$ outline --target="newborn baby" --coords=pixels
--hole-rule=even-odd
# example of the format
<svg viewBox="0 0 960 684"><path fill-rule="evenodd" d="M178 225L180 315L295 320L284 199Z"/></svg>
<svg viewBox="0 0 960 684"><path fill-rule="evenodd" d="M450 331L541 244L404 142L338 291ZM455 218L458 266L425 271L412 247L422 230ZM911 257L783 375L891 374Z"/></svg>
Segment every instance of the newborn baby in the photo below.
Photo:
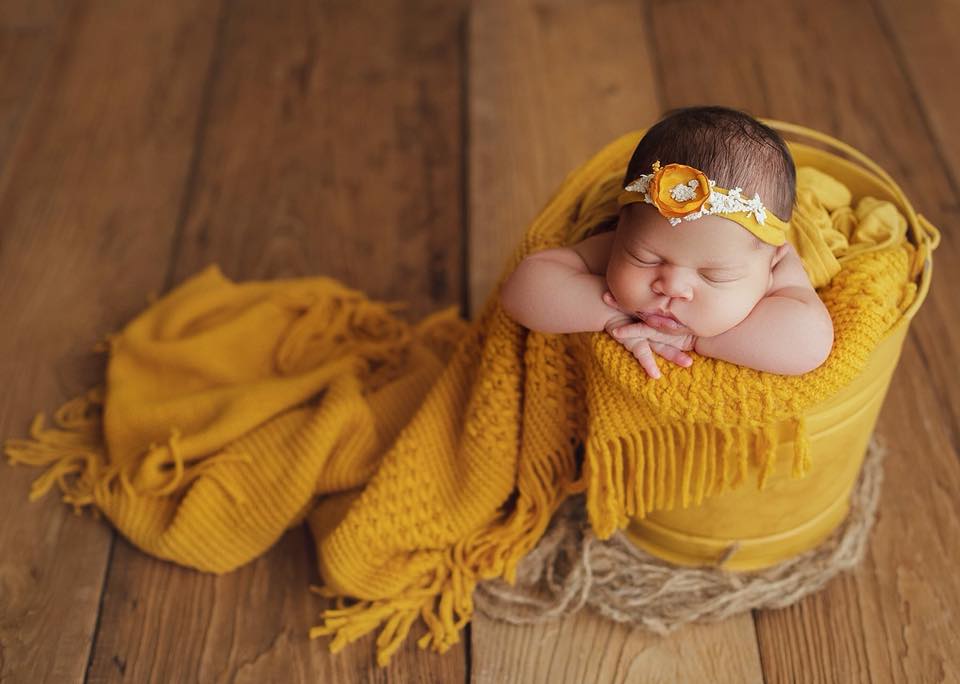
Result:
<svg viewBox="0 0 960 684"><path fill-rule="evenodd" d="M621 210L614 229L595 234L570 247L544 250L527 256L504 283L500 296L505 313L532 330L561 333L605 330L634 355L650 377L660 377L655 354L684 367L693 364L688 351L768 372L790 375L804 374L824 363L833 345L833 326L828 312L815 292L793 247L786 240L787 223L792 215L796 175L793 161L780 134L741 111L720 107L695 107L672 111L647 132L632 155L618 202Z"/></svg>

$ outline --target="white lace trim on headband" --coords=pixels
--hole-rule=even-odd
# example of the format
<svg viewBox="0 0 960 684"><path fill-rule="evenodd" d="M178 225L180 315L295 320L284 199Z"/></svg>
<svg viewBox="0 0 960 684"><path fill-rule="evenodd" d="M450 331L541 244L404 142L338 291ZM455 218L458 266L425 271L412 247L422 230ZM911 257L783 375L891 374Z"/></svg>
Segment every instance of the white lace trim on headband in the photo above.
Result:
<svg viewBox="0 0 960 684"><path fill-rule="evenodd" d="M752 214L758 223L762 225L765 223L766 213L758 193L751 200L741 196L742 188L736 187L730 190L726 194L714 191L715 181L709 180L711 192L709 197L699 210L685 215L681 218L672 217L668 219L671 225L677 225L683 220L689 221L697 219L704 215L724 213L745 212ZM676 201L687 201L695 198L699 183L695 180L690 180L687 184L681 183L670 189L670 195ZM649 184L654 174L644 174L626 186L625 190L634 192L643 193L645 203L654 204L653 200L648 191Z"/></svg>

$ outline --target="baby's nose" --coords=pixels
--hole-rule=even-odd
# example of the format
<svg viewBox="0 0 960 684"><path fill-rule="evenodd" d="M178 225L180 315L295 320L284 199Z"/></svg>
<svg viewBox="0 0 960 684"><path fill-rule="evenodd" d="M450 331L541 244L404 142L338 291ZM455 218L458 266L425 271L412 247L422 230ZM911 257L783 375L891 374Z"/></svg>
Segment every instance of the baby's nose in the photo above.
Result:
<svg viewBox="0 0 960 684"><path fill-rule="evenodd" d="M651 286L657 293L671 298L686 299L692 298L693 288L689 281L689 277L678 269L670 267L663 267Z"/></svg>

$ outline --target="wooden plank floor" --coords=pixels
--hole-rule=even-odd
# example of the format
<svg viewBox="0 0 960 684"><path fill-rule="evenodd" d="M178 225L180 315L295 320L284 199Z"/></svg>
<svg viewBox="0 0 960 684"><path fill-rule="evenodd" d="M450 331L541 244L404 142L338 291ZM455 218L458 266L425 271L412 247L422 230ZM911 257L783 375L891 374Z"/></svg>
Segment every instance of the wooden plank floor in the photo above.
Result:
<svg viewBox="0 0 960 684"><path fill-rule="evenodd" d="M566 173L607 140L648 123L667 107L716 102L813 127L852 143L882 164L943 234L929 297L913 323L877 428L889 447L880 513L863 565L791 608L747 614L717 625L691 625L663 639L583 613L548 625L513 627L476 616L459 645L443 656L419 651L410 638L387 669L376 669L372 634L332 657L324 641L305 638L324 603L306 587L317 580L311 539L302 527L291 531L264 556L225 577L206 576L145 556L99 521L72 515L53 493L32 505L25 499L37 471L0 464L0 682L410 682L960 682L960 384L958 380L960 257L960 132L954 124L960 93L949 85L960 66L960 6L948 0L815 0L474 0L285 0L268 3L252 0L1 0L0 10L0 316L9 332L0 339L0 437L23 436L36 409L50 410L99 379L104 360L90 351L97 339L127 322L147 301L214 261L234 280L329 274L378 298L409 301L411 319L453 303L467 315L480 310L517 238Z"/></svg>

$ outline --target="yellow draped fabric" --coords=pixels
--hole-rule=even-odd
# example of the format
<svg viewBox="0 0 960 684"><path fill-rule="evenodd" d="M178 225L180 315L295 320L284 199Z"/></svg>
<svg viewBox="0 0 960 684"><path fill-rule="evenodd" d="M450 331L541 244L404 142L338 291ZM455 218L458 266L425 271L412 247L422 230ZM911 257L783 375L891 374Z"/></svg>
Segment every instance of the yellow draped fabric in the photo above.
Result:
<svg viewBox="0 0 960 684"><path fill-rule="evenodd" d="M476 321L466 323L450 308L413 325L397 317L392 307L325 277L236 283L211 265L152 304L102 346L110 357L104 383L59 408L49 429L38 414L28 438L6 441L9 460L48 467L29 494L34 500L58 483L66 502L104 514L123 535L147 553L204 571L225 573L263 554L288 528L306 520L315 537L322 594L338 598L311 636L331 634L333 650L380 626L378 661L385 665L419 617L426 628L419 645L445 652L472 614L472 591L477 581L501 576L512 582L517 562L537 543L562 499L585 491L590 522L601 539L648 511L690 505L745 482L749 454L759 467L759 487L772 469L778 423L794 420L798 431L794 476L816 466L802 439L802 413L857 376L870 352L913 299L914 249L903 240L903 220L890 203L864 198L851 208L849 191L829 176L802 168L791 236L836 324L835 348L825 365L802 377L775 376L698 356L690 369L666 365L661 380L649 380L630 354L604 333L558 335L529 332L503 313L495 289ZM618 139L570 175L524 235L504 274L532 251L574 242L612 224L621 175L640 133Z"/></svg>

